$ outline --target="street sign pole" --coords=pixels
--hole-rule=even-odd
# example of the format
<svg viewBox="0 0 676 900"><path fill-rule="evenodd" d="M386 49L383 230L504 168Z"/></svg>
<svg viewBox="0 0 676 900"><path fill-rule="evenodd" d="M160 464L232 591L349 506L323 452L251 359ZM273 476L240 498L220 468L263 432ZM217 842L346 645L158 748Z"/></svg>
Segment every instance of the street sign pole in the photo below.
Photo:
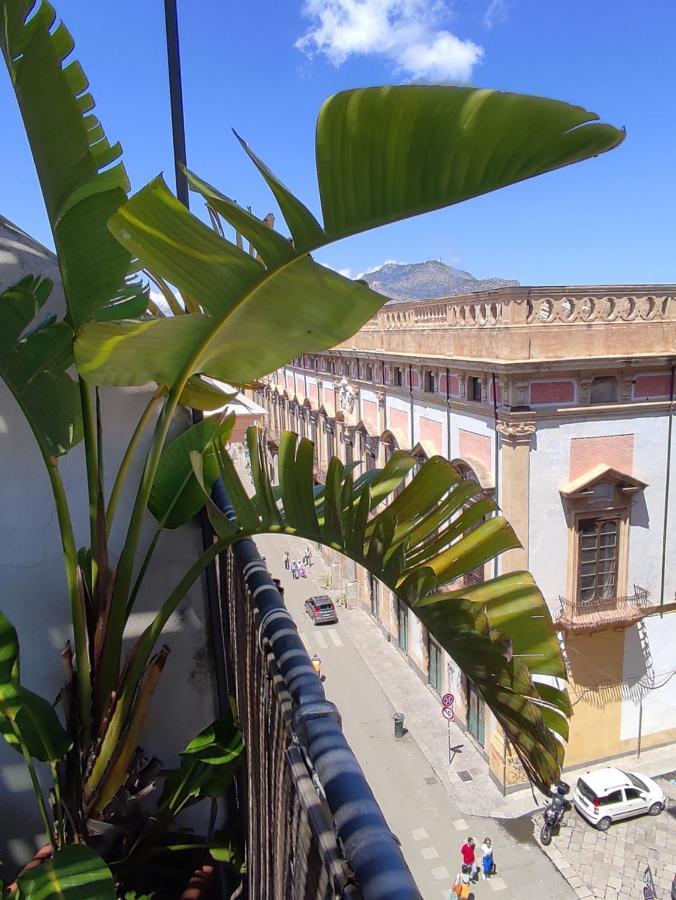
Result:
<svg viewBox="0 0 676 900"><path fill-rule="evenodd" d="M452 761L451 740L451 727L450 729L451 720L449 719L447 720L448 730L448 749L449 767Z"/></svg>

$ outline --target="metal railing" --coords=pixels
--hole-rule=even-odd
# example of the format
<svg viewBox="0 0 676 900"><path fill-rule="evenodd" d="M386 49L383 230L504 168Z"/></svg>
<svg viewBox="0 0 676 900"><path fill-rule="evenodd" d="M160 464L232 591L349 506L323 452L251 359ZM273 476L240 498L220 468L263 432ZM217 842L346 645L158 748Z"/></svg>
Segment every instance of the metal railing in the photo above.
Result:
<svg viewBox="0 0 676 900"><path fill-rule="evenodd" d="M635 584L633 594L626 596L594 599L589 601L580 601L559 597L560 609L555 618L555 623L561 628L571 631L597 630L603 627L628 627L643 618L649 603L649 592Z"/></svg>
<svg viewBox="0 0 676 900"><path fill-rule="evenodd" d="M224 639L230 667L230 683L234 691L247 751L246 774L239 782L248 838L247 879L248 896L257 900L304 900L411 900L422 899L395 836L391 832L362 771L343 734L339 710L328 701L293 620L252 539L243 539L220 557L221 608ZM215 484L214 500L227 514L233 514L221 484Z"/></svg>

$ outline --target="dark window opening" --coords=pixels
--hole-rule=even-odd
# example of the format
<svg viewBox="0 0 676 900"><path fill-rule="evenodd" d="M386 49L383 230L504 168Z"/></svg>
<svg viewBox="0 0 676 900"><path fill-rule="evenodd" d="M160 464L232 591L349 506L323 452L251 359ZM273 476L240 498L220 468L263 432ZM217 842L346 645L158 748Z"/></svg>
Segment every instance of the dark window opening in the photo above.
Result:
<svg viewBox="0 0 676 900"><path fill-rule="evenodd" d="M394 384L399 387L403 386L404 382L403 370L399 367L394 367Z"/></svg>
<svg viewBox="0 0 676 900"><path fill-rule="evenodd" d="M436 393L437 389L437 377L435 372L431 371L425 371L425 391L431 393Z"/></svg>
<svg viewBox="0 0 676 900"><path fill-rule="evenodd" d="M430 684L437 694L441 694L443 689L443 680L442 651L438 644L430 637L428 643L429 666L428 679Z"/></svg>
<svg viewBox="0 0 676 900"><path fill-rule="evenodd" d="M616 402L617 398L617 380L613 377L595 377L592 382L590 394L590 404L602 404Z"/></svg>
<svg viewBox="0 0 676 900"><path fill-rule="evenodd" d="M480 378L471 375L468 379L467 399L473 401L478 402L482 402L482 386Z"/></svg>

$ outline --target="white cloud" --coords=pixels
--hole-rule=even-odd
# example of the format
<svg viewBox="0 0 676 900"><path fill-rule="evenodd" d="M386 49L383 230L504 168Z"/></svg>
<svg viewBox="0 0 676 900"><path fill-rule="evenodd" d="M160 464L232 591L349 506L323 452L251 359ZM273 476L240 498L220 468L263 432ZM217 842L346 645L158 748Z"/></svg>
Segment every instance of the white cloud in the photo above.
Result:
<svg viewBox="0 0 676 900"><path fill-rule="evenodd" d="M498 23L503 22L506 18L506 4L505 0L491 0L484 16L484 24L487 28L491 28Z"/></svg>
<svg viewBox="0 0 676 900"><path fill-rule="evenodd" d="M351 56L358 55L375 54L383 56L408 75L417 79L464 82L469 80L473 68L483 57L483 49L469 40L462 40L443 28L442 24L449 14L448 4L443 0L305 0L303 14L312 21L310 28L294 45L311 57L316 53L325 55L334 65L339 66Z"/></svg>

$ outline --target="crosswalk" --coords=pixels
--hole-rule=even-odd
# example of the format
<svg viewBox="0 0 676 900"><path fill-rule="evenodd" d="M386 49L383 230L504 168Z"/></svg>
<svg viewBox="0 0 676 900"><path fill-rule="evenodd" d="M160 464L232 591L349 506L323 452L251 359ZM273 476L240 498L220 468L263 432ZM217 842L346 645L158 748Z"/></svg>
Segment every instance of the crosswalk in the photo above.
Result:
<svg viewBox="0 0 676 900"><path fill-rule="evenodd" d="M329 648L329 643L338 648L343 647L344 643L337 629L324 626L317 626L308 631L301 632L301 636L308 651L323 650Z"/></svg>

